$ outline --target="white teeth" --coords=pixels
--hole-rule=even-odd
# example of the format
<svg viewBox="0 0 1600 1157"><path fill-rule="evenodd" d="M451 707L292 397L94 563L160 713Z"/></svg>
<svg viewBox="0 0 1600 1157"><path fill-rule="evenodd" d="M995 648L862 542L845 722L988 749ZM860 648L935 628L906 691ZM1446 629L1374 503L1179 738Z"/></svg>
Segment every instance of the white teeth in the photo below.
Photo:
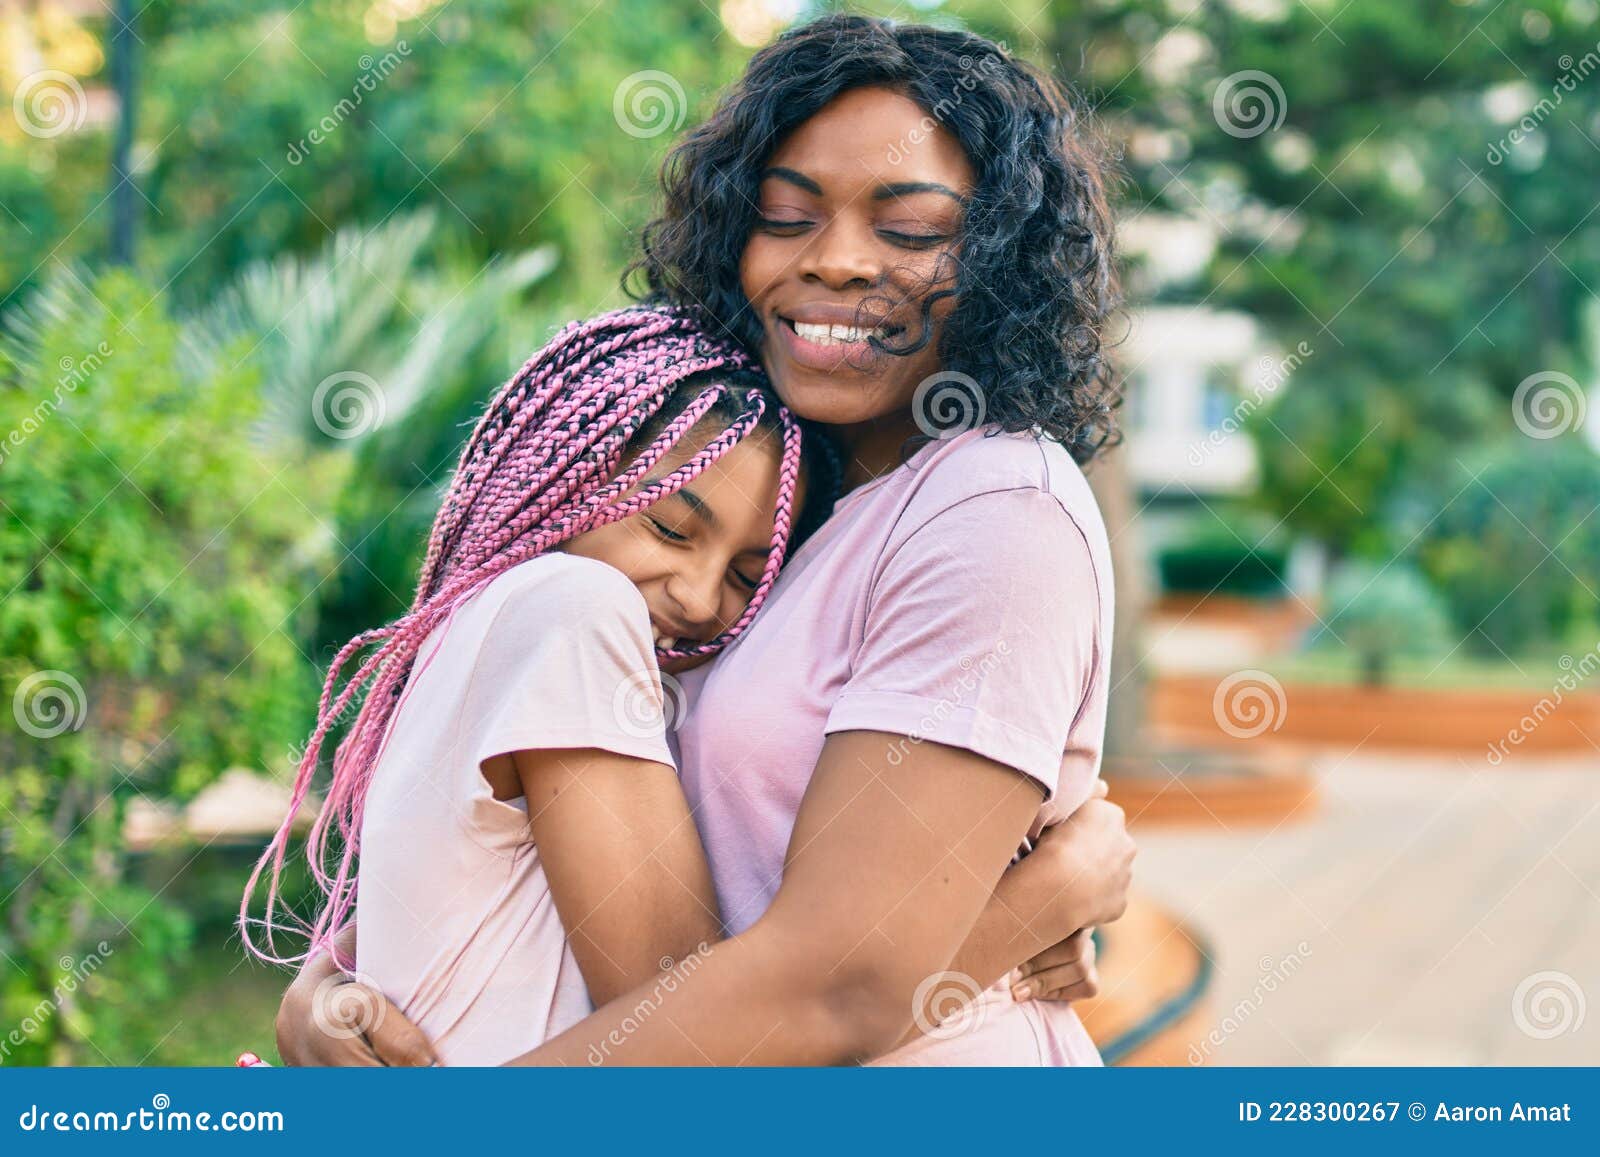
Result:
<svg viewBox="0 0 1600 1157"><path fill-rule="evenodd" d="M881 336L881 329L864 329L848 326L804 323L796 321L792 324L798 336L808 341L824 345L851 344L864 342L871 336Z"/></svg>

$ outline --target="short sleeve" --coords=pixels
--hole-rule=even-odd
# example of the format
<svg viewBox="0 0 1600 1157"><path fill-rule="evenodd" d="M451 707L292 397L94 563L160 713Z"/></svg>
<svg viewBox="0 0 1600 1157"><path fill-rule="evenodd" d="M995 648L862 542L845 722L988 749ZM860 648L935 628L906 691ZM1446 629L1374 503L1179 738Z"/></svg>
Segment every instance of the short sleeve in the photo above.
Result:
<svg viewBox="0 0 1600 1157"><path fill-rule="evenodd" d="M870 592L864 630L851 677L829 716L826 731L875 730L965 749L1018 770L1041 784L1048 799L1056 794L1068 738L1092 685L1098 659L1101 592L1089 544L1076 522L1052 493L1019 487L969 497L934 515L897 544L882 562Z"/></svg>
<svg viewBox="0 0 1600 1157"><path fill-rule="evenodd" d="M472 728L472 766L494 755L515 751L565 748L601 750L675 766L665 738L665 703L647 610L638 590L619 572L594 560L560 557L527 580L511 583L478 643L463 723Z"/></svg>

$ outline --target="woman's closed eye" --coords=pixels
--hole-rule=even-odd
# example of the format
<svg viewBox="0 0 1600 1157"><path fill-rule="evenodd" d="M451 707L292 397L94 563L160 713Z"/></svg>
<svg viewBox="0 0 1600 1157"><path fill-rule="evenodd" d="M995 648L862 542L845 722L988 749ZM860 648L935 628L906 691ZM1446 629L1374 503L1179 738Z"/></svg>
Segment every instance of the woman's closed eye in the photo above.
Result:
<svg viewBox="0 0 1600 1157"><path fill-rule="evenodd" d="M879 229L880 234L896 244L911 248L927 248L946 243L951 239L950 235L941 233L916 233L885 229Z"/></svg>
<svg viewBox="0 0 1600 1157"><path fill-rule="evenodd" d="M801 218L779 218L762 215L757 218L758 227L781 236L793 236L815 224L812 220Z"/></svg>
<svg viewBox="0 0 1600 1157"><path fill-rule="evenodd" d="M893 244L904 248L923 249L947 243L952 239L951 234L940 232L925 232L903 229L880 227L876 231L878 235ZM757 225L766 232L782 237L796 237L816 224L808 219L788 219L760 216Z"/></svg>

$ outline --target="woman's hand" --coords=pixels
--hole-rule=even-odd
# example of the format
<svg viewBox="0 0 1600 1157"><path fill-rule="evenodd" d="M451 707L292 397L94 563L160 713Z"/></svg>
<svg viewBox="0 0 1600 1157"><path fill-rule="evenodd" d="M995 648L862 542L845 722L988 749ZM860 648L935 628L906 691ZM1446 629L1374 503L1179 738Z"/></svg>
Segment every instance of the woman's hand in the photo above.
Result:
<svg viewBox="0 0 1600 1157"><path fill-rule="evenodd" d="M1020 1001L1034 999L1070 1002L1097 996L1100 990L1093 929L1084 928L1018 967L1012 987L1013 998Z"/></svg>
<svg viewBox="0 0 1600 1157"><path fill-rule="evenodd" d="M426 1037L378 990L338 970L327 954L308 962L287 991L280 1005L275 1027L279 1053L286 1064L300 1066L372 1067L377 1066L424 1067L439 1063Z"/></svg>

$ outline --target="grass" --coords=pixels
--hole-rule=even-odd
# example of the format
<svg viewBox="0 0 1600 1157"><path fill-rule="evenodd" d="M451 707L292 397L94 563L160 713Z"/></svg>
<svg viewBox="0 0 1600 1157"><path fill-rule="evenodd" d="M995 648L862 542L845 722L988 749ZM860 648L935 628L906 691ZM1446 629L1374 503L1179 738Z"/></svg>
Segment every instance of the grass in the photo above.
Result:
<svg viewBox="0 0 1600 1157"><path fill-rule="evenodd" d="M1557 664L1563 653L1579 659L1581 652L1553 650L1546 654L1487 659L1458 651L1446 658L1399 658L1392 661L1386 686L1435 690L1460 689L1528 689L1549 690L1567 671ZM1360 658L1351 651L1318 648L1268 659L1261 665L1282 682L1342 685L1352 685L1361 682Z"/></svg>

